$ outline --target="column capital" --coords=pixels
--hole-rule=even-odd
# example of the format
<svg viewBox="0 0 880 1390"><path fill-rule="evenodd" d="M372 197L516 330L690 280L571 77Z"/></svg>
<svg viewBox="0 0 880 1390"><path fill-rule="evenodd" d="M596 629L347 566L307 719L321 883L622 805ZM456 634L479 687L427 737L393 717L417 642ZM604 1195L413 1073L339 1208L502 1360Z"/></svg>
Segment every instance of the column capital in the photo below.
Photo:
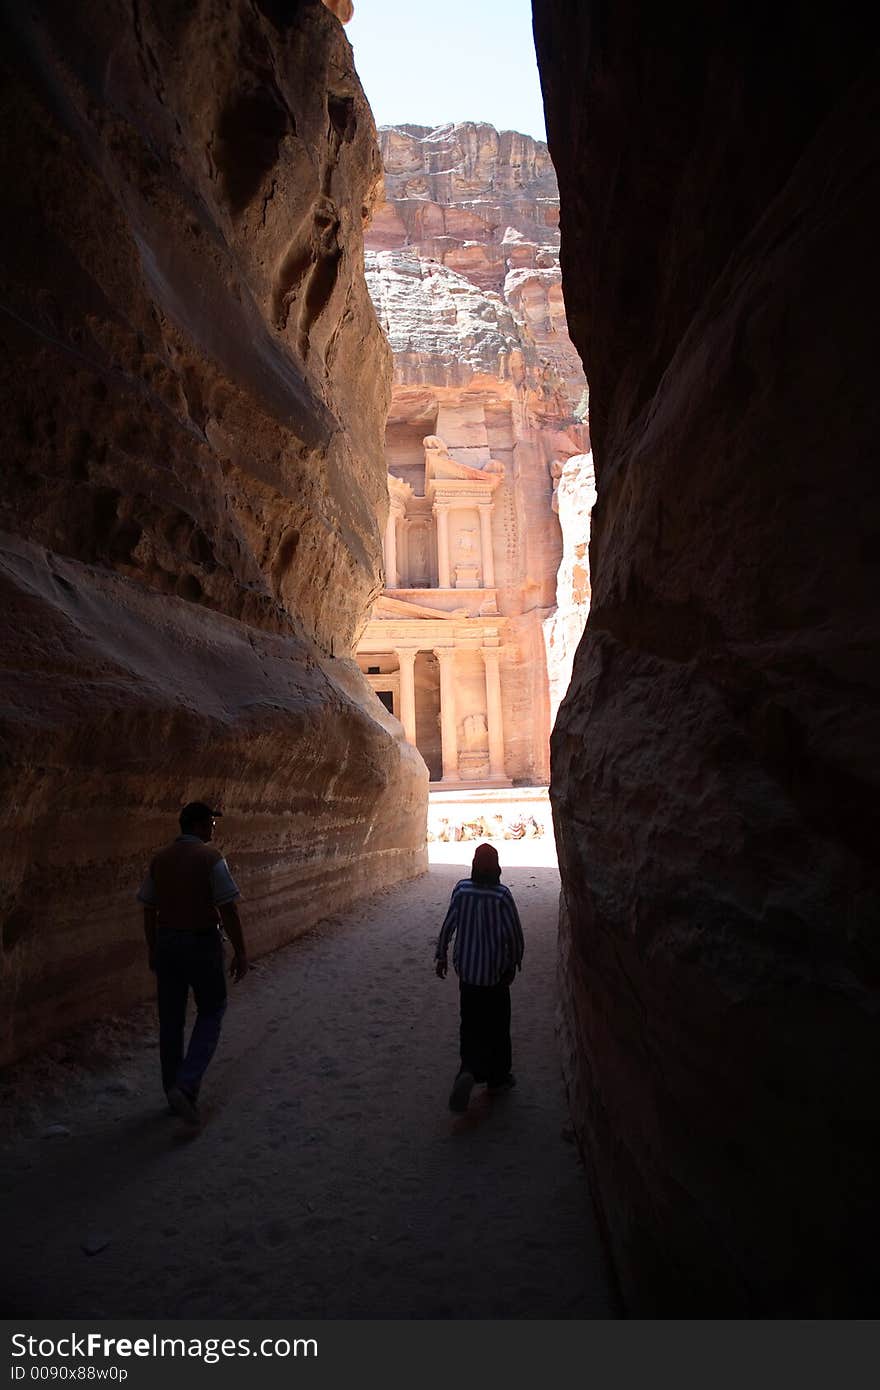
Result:
<svg viewBox="0 0 880 1390"><path fill-rule="evenodd" d="M496 647L492 646L481 646L479 650L485 662L490 659L499 660L501 655L502 650L500 646Z"/></svg>
<svg viewBox="0 0 880 1390"><path fill-rule="evenodd" d="M399 661L414 661L418 653L419 649L414 647L394 647L392 648Z"/></svg>
<svg viewBox="0 0 880 1390"><path fill-rule="evenodd" d="M453 659L455 655L455 648L451 646L432 649L434 654L441 663Z"/></svg>
<svg viewBox="0 0 880 1390"><path fill-rule="evenodd" d="M439 500L435 498L432 504L432 510L434 513L441 512L448 512L451 508L453 504L447 500Z"/></svg>

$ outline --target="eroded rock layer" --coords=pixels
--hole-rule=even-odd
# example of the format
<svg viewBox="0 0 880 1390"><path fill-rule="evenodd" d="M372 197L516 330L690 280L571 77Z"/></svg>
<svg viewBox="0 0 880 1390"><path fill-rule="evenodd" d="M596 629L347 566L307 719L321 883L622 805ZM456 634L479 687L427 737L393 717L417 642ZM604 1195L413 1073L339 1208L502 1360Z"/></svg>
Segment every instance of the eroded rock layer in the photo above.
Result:
<svg viewBox="0 0 880 1390"><path fill-rule="evenodd" d="M563 679L546 665L562 651L559 643L545 648L541 626L554 609L562 537L553 505L554 489L567 461L589 448L586 380L567 330L558 261L558 197L555 175L544 143L479 122L429 128L412 125L381 128L379 138L385 172L384 193L367 234L367 282L395 360L386 442L389 471L416 491L399 519L393 587L398 599L424 588L451 589L442 602L464 615L455 635L456 740L465 781L482 762L493 774L521 783L543 783L549 776L550 687ZM446 493L425 482L425 439L439 441L449 456L447 472L471 468L478 495L480 474L496 483L486 533L478 535L477 512L458 501L439 540L434 527ZM488 641L499 646L501 696L498 736L504 755L490 758L491 727L473 731L488 713L482 674L469 677L467 649ZM440 676L421 662L415 676L427 703L415 735L436 780L440 780L440 741L435 718ZM391 619L403 620L402 610L379 606L361 644L363 665L368 670L376 653L407 637L433 652L437 636L426 627L424 638L392 629ZM445 778L458 767L458 752L447 749Z"/></svg>
<svg viewBox="0 0 880 1390"><path fill-rule="evenodd" d="M364 286L362 228L381 176L374 128L340 23L321 3L147 3L11 6L3 44L2 257L2 592L7 622L2 660L2 1059L79 1020L149 992L133 894L151 851L171 835L180 804L201 795L224 804L223 842L244 892L247 933L254 953L276 945L369 887L418 870L423 857L425 771L410 749L378 720L351 655L382 573L377 519L387 507L382 435L391 364Z"/></svg>
<svg viewBox="0 0 880 1390"><path fill-rule="evenodd" d="M851 10L833 26L808 6L767 11L685 4L671 14L648 4L534 0L536 34L562 209L562 261L569 322L587 369L599 501L593 515L591 615L553 738L552 790L566 906L562 938L566 1065L575 1112L625 1296L633 1312L744 1315L876 1313L878 1281L875 1084L880 1024L876 810L878 795L878 412L874 362L877 186L877 17Z"/></svg>

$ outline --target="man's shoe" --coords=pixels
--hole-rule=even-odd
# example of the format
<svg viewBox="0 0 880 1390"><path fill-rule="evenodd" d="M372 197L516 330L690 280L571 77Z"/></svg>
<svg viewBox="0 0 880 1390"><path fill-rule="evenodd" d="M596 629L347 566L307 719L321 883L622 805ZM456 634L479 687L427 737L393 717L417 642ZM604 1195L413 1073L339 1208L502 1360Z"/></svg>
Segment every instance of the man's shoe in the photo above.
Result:
<svg viewBox="0 0 880 1390"><path fill-rule="evenodd" d="M471 1091L475 1083L474 1077L469 1071L462 1071L456 1078L449 1099L449 1109L460 1114L467 1110Z"/></svg>
<svg viewBox="0 0 880 1390"><path fill-rule="evenodd" d="M190 1127L197 1129L200 1125L200 1118L196 1100L179 1087L172 1087L167 1093L168 1103L174 1113Z"/></svg>

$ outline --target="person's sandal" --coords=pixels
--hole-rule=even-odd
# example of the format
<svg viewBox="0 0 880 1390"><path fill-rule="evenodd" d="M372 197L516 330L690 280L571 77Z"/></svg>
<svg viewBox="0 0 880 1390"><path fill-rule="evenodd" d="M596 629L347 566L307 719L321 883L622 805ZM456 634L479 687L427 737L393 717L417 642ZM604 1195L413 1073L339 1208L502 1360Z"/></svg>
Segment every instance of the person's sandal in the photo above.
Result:
<svg viewBox="0 0 880 1390"><path fill-rule="evenodd" d="M166 1093L169 1105L175 1114L189 1126L195 1128L200 1127L200 1115L195 1100L179 1087L173 1087Z"/></svg>
<svg viewBox="0 0 880 1390"><path fill-rule="evenodd" d="M462 1071L456 1078L449 1099L449 1107L453 1112L461 1113L467 1110L470 1094L475 1082L474 1076L469 1071Z"/></svg>

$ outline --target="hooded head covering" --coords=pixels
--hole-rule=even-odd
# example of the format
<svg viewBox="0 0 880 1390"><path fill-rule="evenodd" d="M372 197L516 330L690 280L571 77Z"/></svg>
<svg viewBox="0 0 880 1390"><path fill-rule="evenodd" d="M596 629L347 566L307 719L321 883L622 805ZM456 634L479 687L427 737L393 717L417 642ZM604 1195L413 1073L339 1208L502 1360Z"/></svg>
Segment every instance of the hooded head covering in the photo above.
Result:
<svg viewBox="0 0 880 1390"><path fill-rule="evenodd" d="M475 850L472 863L472 876L478 876L482 877L494 875L500 872L499 857L496 849L490 843L481 843Z"/></svg>

